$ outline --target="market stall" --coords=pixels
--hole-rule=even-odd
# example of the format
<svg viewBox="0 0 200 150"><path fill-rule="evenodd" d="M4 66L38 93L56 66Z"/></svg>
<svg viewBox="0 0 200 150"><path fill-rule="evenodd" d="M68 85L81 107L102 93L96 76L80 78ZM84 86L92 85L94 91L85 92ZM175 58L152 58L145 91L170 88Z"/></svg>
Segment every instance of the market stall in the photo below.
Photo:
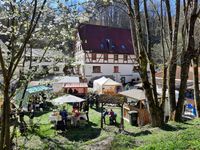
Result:
<svg viewBox="0 0 200 150"><path fill-rule="evenodd" d="M62 91L62 90L65 85L65 84L74 83L80 83L79 77L71 76L67 76L60 78L57 82L53 83L53 92L58 92Z"/></svg>
<svg viewBox="0 0 200 150"><path fill-rule="evenodd" d="M52 103L56 105L61 105L67 103L82 103L80 102L86 101L86 100L76 96L70 95L65 95L63 96L62 96L52 100Z"/></svg>
<svg viewBox="0 0 200 150"><path fill-rule="evenodd" d="M93 91L97 92L99 94L114 94L119 92L119 90L120 92L122 88L122 84L115 81L109 78L103 77L102 78L95 80L94 79L93 86Z"/></svg>
<svg viewBox="0 0 200 150"><path fill-rule="evenodd" d="M72 94L78 96L85 96L86 95L88 91L88 87L87 83L67 83L64 85L64 89L65 93Z"/></svg>
<svg viewBox="0 0 200 150"><path fill-rule="evenodd" d="M78 110L80 109L74 108L73 108L72 112L68 112L68 114L67 119L70 120L70 124L76 126L78 123L83 122L85 125L85 123L87 119L86 112L82 112ZM62 105L66 103L78 103L80 107L80 103L86 101L86 100L79 97L77 97L73 95L65 95L63 96L62 96L52 100L52 103L55 105ZM56 114L54 111L49 117L50 122L51 121L55 121L57 122L61 120L60 115L60 114L57 110Z"/></svg>
<svg viewBox="0 0 200 150"><path fill-rule="evenodd" d="M37 85L39 86L31 86L26 89L26 91L23 90L25 89L20 89L17 93L14 99L15 99L15 102L18 106L22 100L22 107L23 105L23 107L27 107L30 100L31 101L37 101L41 99L40 97L43 95L47 96L48 94L52 89L52 88L47 86L41 85ZM22 99L23 95L24 94L23 102Z"/></svg>
<svg viewBox="0 0 200 150"><path fill-rule="evenodd" d="M148 111L148 107L146 98L145 94L143 90L136 89L133 89L125 91L118 93L120 94L126 97L127 97L127 103L125 103L123 109L123 113L124 119L128 121L132 124L137 126L137 125L141 126L150 123L150 115ZM130 122L133 121L132 119L131 121L131 116L129 115L131 111L138 114L134 117L136 117L134 120L135 121L134 123Z"/></svg>

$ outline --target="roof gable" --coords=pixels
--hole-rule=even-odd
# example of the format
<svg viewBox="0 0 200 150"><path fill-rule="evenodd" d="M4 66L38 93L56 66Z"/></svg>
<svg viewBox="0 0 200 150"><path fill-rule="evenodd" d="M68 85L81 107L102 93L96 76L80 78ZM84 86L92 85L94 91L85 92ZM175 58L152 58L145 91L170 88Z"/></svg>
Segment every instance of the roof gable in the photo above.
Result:
<svg viewBox="0 0 200 150"><path fill-rule="evenodd" d="M87 24L80 24L78 28L78 30L83 50L86 51L88 50L92 52L93 53L105 53L124 54L134 54L131 37L131 31L128 29L116 28L104 26Z"/></svg>

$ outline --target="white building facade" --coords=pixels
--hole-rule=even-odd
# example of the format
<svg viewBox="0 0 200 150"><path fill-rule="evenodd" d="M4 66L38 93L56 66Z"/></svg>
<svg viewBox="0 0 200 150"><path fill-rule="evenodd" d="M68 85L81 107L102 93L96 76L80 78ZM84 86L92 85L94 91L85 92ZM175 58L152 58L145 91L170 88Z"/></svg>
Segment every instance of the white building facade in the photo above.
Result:
<svg viewBox="0 0 200 150"><path fill-rule="evenodd" d="M76 72L87 79L87 81L95 77L102 76L113 76L116 81L124 83L140 80L140 77L138 73L133 71L136 64L134 52L132 46L131 38L130 34L130 30L124 29L107 27L94 25L85 24L81 24L79 27L77 38L75 57L77 67L76 68ZM92 31L96 29L96 32ZM94 38L97 37L97 39Z"/></svg>

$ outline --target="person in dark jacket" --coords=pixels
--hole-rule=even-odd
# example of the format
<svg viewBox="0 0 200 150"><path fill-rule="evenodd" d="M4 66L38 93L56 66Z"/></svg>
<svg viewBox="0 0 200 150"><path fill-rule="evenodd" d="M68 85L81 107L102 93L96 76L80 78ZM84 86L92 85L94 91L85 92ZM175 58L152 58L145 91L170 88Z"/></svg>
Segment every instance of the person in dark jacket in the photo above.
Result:
<svg viewBox="0 0 200 150"><path fill-rule="evenodd" d="M106 123L106 119L105 118L107 114L108 116L109 112L107 110L107 108L103 114L103 120L105 125Z"/></svg>
<svg viewBox="0 0 200 150"><path fill-rule="evenodd" d="M65 126L67 124L67 120L68 114L66 109L65 108L65 107L62 108L64 109L60 111L60 114L62 118L62 120Z"/></svg>
<svg viewBox="0 0 200 150"><path fill-rule="evenodd" d="M33 127L33 120L35 116L35 114L34 109L32 109L29 115L29 119L30 117L29 122L31 127Z"/></svg>
<svg viewBox="0 0 200 150"><path fill-rule="evenodd" d="M89 114L88 116L89 112L89 103L87 102L85 102L83 106L83 110L86 114L87 120L89 123Z"/></svg>
<svg viewBox="0 0 200 150"><path fill-rule="evenodd" d="M24 119L24 115L25 115L24 111L21 107L19 110L19 119L20 123L25 123Z"/></svg>

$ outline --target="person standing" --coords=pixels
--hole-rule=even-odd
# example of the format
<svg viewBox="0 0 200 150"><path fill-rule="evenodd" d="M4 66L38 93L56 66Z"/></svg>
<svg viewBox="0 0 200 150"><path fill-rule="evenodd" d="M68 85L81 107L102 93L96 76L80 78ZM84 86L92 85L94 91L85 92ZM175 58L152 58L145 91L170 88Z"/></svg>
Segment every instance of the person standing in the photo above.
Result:
<svg viewBox="0 0 200 150"><path fill-rule="evenodd" d="M60 114L62 118L62 120L65 126L67 125L67 118L68 114L66 109L65 108L65 107L62 108L64 109L60 111Z"/></svg>
<svg viewBox="0 0 200 150"><path fill-rule="evenodd" d="M20 108L19 111L19 119L20 123L25 123L24 118L24 114L25 116L23 108Z"/></svg>
<svg viewBox="0 0 200 150"><path fill-rule="evenodd" d="M103 120L105 125L106 123L106 117L105 119L106 115L108 115L109 114L107 110L107 108L103 114Z"/></svg>
<svg viewBox="0 0 200 150"><path fill-rule="evenodd" d="M35 116L35 114L34 109L32 109L29 115L30 120L29 121L31 127L33 127L33 120Z"/></svg>
<svg viewBox="0 0 200 150"><path fill-rule="evenodd" d="M83 110L86 114L87 120L89 123L89 104L90 103L86 102L84 104Z"/></svg>

